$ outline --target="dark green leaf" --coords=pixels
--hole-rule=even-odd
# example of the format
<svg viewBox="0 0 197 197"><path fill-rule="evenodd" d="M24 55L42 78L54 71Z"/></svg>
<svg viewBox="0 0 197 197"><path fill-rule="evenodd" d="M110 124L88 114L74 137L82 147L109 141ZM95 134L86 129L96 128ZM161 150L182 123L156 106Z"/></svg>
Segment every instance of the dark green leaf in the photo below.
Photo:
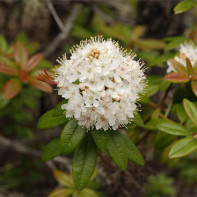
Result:
<svg viewBox="0 0 197 197"><path fill-rule="evenodd" d="M185 156L189 154L197 149L197 140L191 137L186 137L188 138L184 138L174 143L169 153L169 157L172 158L177 158Z"/></svg>
<svg viewBox="0 0 197 197"><path fill-rule="evenodd" d="M109 133L111 131L96 130L92 130L91 132L94 140L97 146L100 150L101 152L105 152L107 148L110 136Z"/></svg>
<svg viewBox="0 0 197 197"><path fill-rule="evenodd" d="M46 145L43 151L42 159L43 161L47 161L52 159L61 154L59 140L59 138L55 138Z"/></svg>
<svg viewBox="0 0 197 197"><path fill-rule="evenodd" d="M58 104L54 110L53 114L54 118L55 116L59 116L64 114L65 110L64 111L61 107L62 105L67 103L69 101L67 100L63 99L65 100L63 100L59 103Z"/></svg>
<svg viewBox="0 0 197 197"><path fill-rule="evenodd" d="M53 117L53 114L54 110L51 110L42 115L38 122L37 127L41 129L43 129L58 126L56 125L60 125L66 122L67 121L69 120L67 119L66 119L65 115L57 116L58 117Z"/></svg>
<svg viewBox="0 0 197 197"><path fill-rule="evenodd" d="M76 150L75 153L73 161L72 169L73 175L73 179L77 189L80 190L87 186L95 169L97 158L97 148L93 140L90 136L87 136L79 146Z"/></svg>
<svg viewBox="0 0 197 197"><path fill-rule="evenodd" d="M128 152L124 141L119 131L111 131L111 136L108 144L108 148L107 148L109 153L111 157L118 167L119 167L123 170L125 170L127 168L128 158Z"/></svg>
<svg viewBox="0 0 197 197"><path fill-rule="evenodd" d="M76 120L75 119L71 119L66 125L63 130L60 138L60 142L61 152L64 154L68 154L72 152L78 145L82 141L84 137L87 132L85 127L78 126L78 124Z"/></svg>
<svg viewBox="0 0 197 197"><path fill-rule="evenodd" d="M134 116L134 120L133 120L136 125L142 127L144 127L144 124L142 119L139 113L137 112L135 112Z"/></svg>
<svg viewBox="0 0 197 197"><path fill-rule="evenodd" d="M144 165L144 160L141 154L138 149L128 136L127 136L123 134L121 134L124 141L126 145L128 153L128 159L139 165L142 165L140 166Z"/></svg>

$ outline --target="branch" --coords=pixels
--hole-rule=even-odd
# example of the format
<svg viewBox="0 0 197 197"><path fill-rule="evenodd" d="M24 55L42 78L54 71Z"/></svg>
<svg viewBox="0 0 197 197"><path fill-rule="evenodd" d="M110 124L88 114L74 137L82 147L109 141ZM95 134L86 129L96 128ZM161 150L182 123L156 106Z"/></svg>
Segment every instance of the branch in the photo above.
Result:
<svg viewBox="0 0 197 197"><path fill-rule="evenodd" d="M53 5L50 0L47 0L47 5L54 19L59 27L61 31L64 31L64 25L62 21L58 15Z"/></svg>
<svg viewBox="0 0 197 197"><path fill-rule="evenodd" d="M0 136L0 145L8 148L19 153L29 156L37 157L41 158L42 156L42 152L37 150L30 149L30 148L16 141L13 141L2 136ZM57 163L62 164L68 168L70 171L71 169L71 164L70 160L67 159L63 157L59 156L50 161L46 162L47 166L51 169L53 170L55 167L53 163L53 161Z"/></svg>
<svg viewBox="0 0 197 197"><path fill-rule="evenodd" d="M71 9L71 13L66 22L64 26L63 31L58 34L49 46L49 48L48 46L44 52L44 56L47 57L51 55L58 47L61 42L67 38L70 32L74 21L78 13L81 8L81 5L77 5L79 4L75 5L74 4L72 11Z"/></svg>

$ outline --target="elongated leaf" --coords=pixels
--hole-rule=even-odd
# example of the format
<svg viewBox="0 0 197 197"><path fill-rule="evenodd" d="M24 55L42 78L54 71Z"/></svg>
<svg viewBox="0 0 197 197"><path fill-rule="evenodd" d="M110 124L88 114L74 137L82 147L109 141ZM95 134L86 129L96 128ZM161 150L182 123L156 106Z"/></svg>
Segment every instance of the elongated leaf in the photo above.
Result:
<svg viewBox="0 0 197 197"><path fill-rule="evenodd" d="M0 56L0 63L6 65L7 67L7 65L15 68L15 63L13 62L14 61L9 58L1 55Z"/></svg>
<svg viewBox="0 0 197 197"><path fill-rule="evenodd" d="M158 85L154 85L148 86L145 88L145 96L150 97L157 93L159 90L159 83Z"/></svg>
<svg viewBox="0 0 197 197"><path fill-rule="evenodd" d="M25 70L28 72L34 69L39 63L43 58L43 55L39 53L40 54L36 54L34 55L30 58L25 66Z"/></svg>
<svg viewBox="0 0 197 197"><path fill-rule="evenodd" d="M191 62L189 58L186 58L187 71L189 75L192 75L193 74L193 70Z"/></svg>
<svg viewBox="0 0 197 197"><path fill-rule="evenodd" d="M60 116L56 117L53 117L52 115L54 110L51 110L42 115L38 122L37 127L41 129L43 129L58 126L56 125L60 125L68 121L68 119L66 119L65 115Z"/></svg>
<svg viewBox="0 0 197 197"><path fill-rule="evenodd" d="M29 81L28 82L34 87L42 91L49 93L51 93L53 90L51 86L51 85L48 84L44 82L38 80L33 76L29 76Z"/></svg>
<svg viewBox="0 0 197 197"><path fill-rule="evenodd" d="M4 36L2 35L0 35L0 54L1 52L5 53L7 51L8 47L7 41L6 40Z"/></svg>
<svg viewBox="0 0 197 197"><path fill-rule="evenodd" d="M2 64L0 64L0 73L2 73L13 76L17 76L18 74L18 72L14 67Z"/></svg>
<svg viewBox="0 0 197 197"><path fill-rule="evenodd" d="M128 153L127 148L123 139L121 135L118 131L111 131L110 135L111 133L110 139L108 144L108 148L107 148L110 155L112 159L116 164L117 166L123 170L125 170L127 168L128 158Z"/></svg>
<svg viewBox="0 0 197 197"><path fill-rule="evenodd" d="M57 116L61 115L65 113L65 109L64 111L61 107L63 107L61 106L67 103L69 101L65 99L63 100L59 103L58 104L54 110L53 116Z"/></svg>
<svg viewBox="0 0 197 197"><path fill-rule="evenodd" d="M79 146L75 152L72 168L73 175L73 179L77 189L80 190L87 186L95 169L97 158L97 148L93 140L90 136L87 136Z"/></svg>
<svg viewBox="0 0 197 197"><path fill-rule="evenodd" d="M141 154L138 149L128 136L127 136L123 134L121 134L124 141L126 145L128 153L128 159L139 165L143 166L144 164L144 160Z"/></svg>
<svg viewBox="0 0 197 197"><path fill-rule="evenodd" d="M176 104L176 112L178 117L182 124L187 118L187 116L182 103L178 103L180 104Z"/></svg>
<svg viewBox="0 0 197 197"><path fill-rule="evenodd" d="M192 81L191 84L192 89L195 95L197 96L197 82L196 81Z"/></svg>
<svg viewBox="0 0 197 197"><path fill-rule="evenodd" d="M49 194L48 197L69 197L73 192L73 190L68 188L60 188L56 189Z"/></svg>
<svg viewBox="0 0 197 197"><path fill-rule="evenodd" d="M162 123L166 123L166 120L157 118L156 119L152 119L148 122L145 124L145 128L149 130L157 130L157 125Z"/></svg>
<svg viewBox="0 0 197 197"><path fill-rule="evenodd" d="M43 151L42 159L43 161L47 161L52 159L61 154L60 147L59 138L55 138L46 145Z"/></svg>
<svg viewBox="0 0 197 197"><path fill-rule="evenodd" d="M187 70L184 66L184 65L174 59L170 58L172 59L169 59L169 61L175 70L180 73L187 73Z"/></svg>
<svg viewBox="0 0 197 197"><path fill-rule="evenodd" d="M64 186L69 187L73 187L74 185L73 181L72 180L72 176L70 174L66 174L65 172L57 170L55 170L54 169L53 174L55 178L58 182L59 183Z"/></svg>
<svg viewBox="0 0 197 197"><path fill-rule="evenodd" d="M144 127L144 124L142 119L139 113L137 112L135 112L134 119L135 120L133 120L136 125L142 127Z"/></svg>
<svg viewBox="0 0 197 197"><path fill-rule="evenodd" d="M100 149L101 152L105 152L107 148L110 136L109 133L110 131L94 130L91 131L94 141L99 149Z"/></svg>
<svg viewBox="0 0 197 197"><path fill-rule="evenodd" d="M184 99L183 102L184 108L188 116L194 125L197 127L197 106L193 103L190 101L186 99Z"/></svg>
<svg viewBox="0 0 197 197"><path fill-rule="evenodd" d="M28 55L27 51L25 47L22 43L18 42L14 45L14 57L18 66L23 69L24 69L28 59Z"/></svg>
<svg viewBox="0 0 197 197"><path fill-rule="evenodd" d="M168 133L172 135L183 136L188 136L190 135L191 137L192 133L191 130L177 123L173 123L165 121L167 122L163 123L157 124L157 129L163 132Z"/></svg>
<svg viewBox="0 0 197 197"><path fill-rule="evenodd" d="M197 149L197 140L191 137L186 137L188 138L184 138L174 143L174 144L171 148L170 152L169 153L169 157L172 158L177 158L185 156L189 154Z"/></svg>
<svg viewBox="0 0 197 197"><path fill-rule="evenodd" d="M190 9L195 6L196 3L195 0L185 0L181 2L176 5L174 9L175 14L179 14L184 12Z"/></svg>
<svg viewBox="0 0 197 197"><path fill-rule="evenodd" d="M178 37L170 37L165 40L169 41L167 40L171 41L165 46L164 50L166 51L171 50L179 46L179 45L187 40L188 39L184 37L180 37L176 36Z"/></svg>
<svg viewBox="0 0 197 197"><path fill-rule="evenodd" d="M174 83L186 83L190 80L189 76L183 73L170 73L166 75L165 74L164 80Z"/></svg>
<svg viewBox="0 0 197 197"><path fill-rule="evenodd" d="M68 154L70 153L78 146L85 136L86 132L86 128L84 127L78 126L78 124L76 120L75 119L71 119L66 125L63 130L60 138L60 142L61 152L64 154Z"/></svg>
<svg viewBox="0 0 197 197"><path fill-rule="evenodd" d="M9 100L16 96L20 91L22 86L20 81L17 79L11 79L8 81L7 82L4 87L2 97L5 100Z"/></svg>

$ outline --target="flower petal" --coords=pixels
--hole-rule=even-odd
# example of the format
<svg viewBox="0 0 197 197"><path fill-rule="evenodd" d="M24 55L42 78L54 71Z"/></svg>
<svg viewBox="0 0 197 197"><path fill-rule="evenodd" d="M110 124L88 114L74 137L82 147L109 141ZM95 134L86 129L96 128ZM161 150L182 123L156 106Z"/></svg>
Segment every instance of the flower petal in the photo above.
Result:
<svg viewBox="0 0 197 197"><path fill-rule="evenodd" d="M36 54L31 57L28 61L25 67L25 70L29 72L30 71L35 68L38 64L43 58L43 56L40 52L39 54Z"/></svg>
<svg viewBox="0 0 197 197"><path fill-rule="evenodd" d="M8 100L11 99L17 95L20 91L22 86L20 81L17 79L11 79L8 81L7 82L4 87L2 96L4 100Z"/></svg>

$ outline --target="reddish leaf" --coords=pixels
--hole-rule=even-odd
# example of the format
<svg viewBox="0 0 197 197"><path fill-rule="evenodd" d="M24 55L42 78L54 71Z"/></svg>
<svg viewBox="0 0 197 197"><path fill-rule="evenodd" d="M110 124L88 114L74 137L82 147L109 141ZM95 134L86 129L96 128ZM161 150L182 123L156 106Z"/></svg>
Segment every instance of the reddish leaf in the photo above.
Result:
<svg viewBox="0 0 197 197"><path fill-rule="evenodd" d="M188 72L190 75L193 74L193 70L191 62L189 58L186 58L186 63Z"/></svg>
<svg viewBox="0 0 197 197"><path fill-rule="evenodd" d="M197 96L197 82L196 81L192 81L191 84L192 89L195 95Z"/></svg>
<svg viewBox="0 0 197 197"><path fill-rule="evenodd" d="M7 82L4 87L2 96L4 100L8 100L11 99L17 95L20 91L22 86L19 80L17 79L12 79L8 81Z"/></svg>
<svg viewBox="0 0 197 197"><path fill-rule="evenodd" d="M53 84L57 84L55 85L59 84L55 81L54 82L54 78L48 73L46 69L43 69L44 73L38 73L38 76L36 76L36 79L47 83L52 85Z"/></svg>
<svg viewBox="0 0 197 197"><path fill-rule="evenodd" d="M26 71L20 71L20 75L19 76L22 82L23 81L25 83L27 83L29 79L28 75Z"/></svg>
<svg viewBox="0 0 197 197"><path fill-rule="evenodd" d="M48 93L51 93L53 90L51 86L51 85L48 84L44 82L38 80L33 76L29 76L29 83L36 88Z"/></svg>
<svg viewBox="0 0 197 197"><path fill-rule="evenodd" d="M171 73L167 74L164 78L164 80L174 83L185 83L189 81L190 80L189 76L183 73Z"/></svg>
<svg viewBox="0 0 197 197"><path fill-rule="evenodd" d="M18 71L13 67L7 65L1 64L0 65L0 72L3 73L8 74L6 75L17 76L18 75Z"/></svg>
<svg viewBox="0 0 197 197"><path fill-rule="evenodd" d="M22 43L17 42L14 46L14 57L18 66L22 69L24 69L28 59L28 53L25 47Z"/></svg>
<svg viewBox="0 0 197 197"><path fill-rule="evenodd" d="M187 73L187 69L183 66L185 65L183 65L177 61L171 58L169 60L174 69L178 72L183 73Z"/></svg>
<svg viewBox="0 0 197 197"><path fill-rule="evenodd" d="M38 64L43 58L43 56L40 52L39 54L36 54L31 57L28 61L25 67L25 70L29 72L30 71L35 68Z"/></svg>

